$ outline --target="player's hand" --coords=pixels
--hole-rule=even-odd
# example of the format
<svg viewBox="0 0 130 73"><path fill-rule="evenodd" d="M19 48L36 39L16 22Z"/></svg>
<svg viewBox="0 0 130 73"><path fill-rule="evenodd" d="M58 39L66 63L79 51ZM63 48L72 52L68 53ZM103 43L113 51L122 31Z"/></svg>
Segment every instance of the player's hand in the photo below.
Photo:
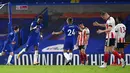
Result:
<svg viewBox="0 0 130 73"><path fill-rule="evenodd" d="M78 47L78 43L77 43L74 45Z"/></svg>
<svg viewBox="0 0 130 73"><path fill-rule="evenodd" d="M43 35L40 35L41 39L43 39Z"/></svg>
<svg viewBox="0 0 130 73"><path fill-rule="evenodd" d="M72 50L77 50L78 48L78 46L76 45L74 45L74 49Z"/></svg>
<svg viewBox="0 0 130 73"><path fill-rule="evenodd" d="M99 26L99 23L95 21L94 23L93 21L93 26Z"/></svg>
<svg viewBox="0 0 130 73"><path fill-rule="evenodd" d="M2 53L0 53L0 56L2 56Z"/></svg>
<svg viewBox="0 0 130 73"><path fill-rule="evenodd" d="M85 41L84 44L87 45L88 43L88 41Z"/></svg>
<svg viewBox="0 0 130 73"><path fill-rule="evenodd" d="M16 44L15 40L14 42L13 40L12 44Z"/></svg>
<svg viewBox="0 0 130 73"><path fill-rule="evenodd" d="M100 29L96 32L99 34L103 33L103 30L100 30Z"/></svg>
<svg viewBox="0 0 130 73"><path fill-rule="evenodd" d="M53 31L52 34L53 35L57 34Z"/></svg>

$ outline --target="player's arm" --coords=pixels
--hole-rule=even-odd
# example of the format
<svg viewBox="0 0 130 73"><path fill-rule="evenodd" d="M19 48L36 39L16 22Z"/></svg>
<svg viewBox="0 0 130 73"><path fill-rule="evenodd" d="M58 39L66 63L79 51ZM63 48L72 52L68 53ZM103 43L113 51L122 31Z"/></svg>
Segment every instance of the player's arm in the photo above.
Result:
<svg viewBox="0 0 130 73"><path fill-rule="evenodd" d="M86 34L85 37L85 44L87 44L88 40L89 40L90 32L88 28L87 29L84 33Z"/></svg>
<svg viewBox="0 0 130 73"><path fill-rule="evenodd" d="M105 24L101 24L95 21L94 23L93 21L93 26L97 26L104 27L107 25Z"/></svg>
<svg viewBox="0 0 130 73"><path fill-rule="evenodd" d="M76 31L81 32L82 32L83 29L82 29L77 26L76 27Z"/></svg>
<svg viewBox="0 0 130 73"><path fill-rule="evenodd" d="M86 40L88 41L90 34L90 30L88 29L86 34L87 36Z"/></svg>
<svg viewBox="0 0 130 73"><path fill-rule="evenodd" d="M99 29L97 32L98 34L106 32L106 33L111 31L112 30L112 26L110 25L109 24L108 29L102 30Z"/></svg>
<svg viewBox="0 0 130 73"><path fill-rule="evenodd" d="M41 39L43 39L43 33L41 29L39 34Z"/></svg>
<svg viewBox="0 0 130 73"><path fill-rule="evenodd" d="M78 33L77 39L76 46L78 46L79 39L79 35Z"/></svg>
<svg viewBox="0 0 130 73"><path fill-rule="evenodd" d="M16 44L16 43L15 39L16 35L15 33L11 44Z"/></svg>
<svg viewBox="0 0 130 73"><path fill-rule="evenodd" d="M43 40L43 28L44 28L43 24L41 24L40 29L41 29L40 32L40 36Z"/></svg>
<svg viewBox="0 0 130 73"><path fill-rule="evenodd" d="M115 27L115 32L117 33L119 30L119 26L117 24Z"/></svg>
<svg viewBox="0 0 130 73"><path fill-rule="evenodd" d="M13 32L13 28L10 22L8 23L9 29L9 33L12 32Z"/></svg>
<svg viewBox="0 0 130 73"><path fill-rule="evenodd" d="M30 27L30 31L37 28L37 25L33 22L32 22Z"/></svg>
<svg viewBox="0 0 130 73"><path fill-rule="evenodd" d="M40 37L43 38L43 34L44 33L40 32Z"/></svg>
<svg viewBox="0 0 130 73"><path fill-rule="evenodd" d="M65 33L63 31L55 32L53 30L52 35L57 35Z"/></svg>
<svg viewBox="0 0 130 73"><path fill-rule="evenodd" d="M64 26L61 31L57 32L54 32L53 30L52 35L56 35L63 34L65 30L65 26Z"/></svg>

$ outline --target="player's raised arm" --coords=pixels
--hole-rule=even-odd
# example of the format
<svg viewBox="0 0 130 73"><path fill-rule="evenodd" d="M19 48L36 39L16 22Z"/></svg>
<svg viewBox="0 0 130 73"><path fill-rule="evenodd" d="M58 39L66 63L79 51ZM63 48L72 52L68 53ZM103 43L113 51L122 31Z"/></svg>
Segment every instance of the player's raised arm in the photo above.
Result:
<svg viewBox="0 0 130 73"><path fill-rule="evenodd" d="M98 26L102 26L103 28L103 26L107 28L104 30L100 30L100 29L96 32L100 34L101 33L105 33L103 32L107 33L111 31L112 29L113 27L114 29L114 25L112 24L115 24L115 20L112 18L114 17L112 17L106 12L101 12L101 18L105 20L106 20L106 24L105 25L101 24L95 22L94 25Z"/></svg>
<svg viewBox="0 0 130 73"><path fill-rule="evenodd" d="M53 30L52 35L56 35L63 34L63 31L55 32Z"/></svg>
<svg viewBox="0 0 130 73"><path fill-rule="evenodd" d="M110 15L106 12L101 12L100 14L102 19L106 20L107 21L109 19ZM93 24L93 26L107 27L106 26L108 25L106 24L101 24L95 21Z"/></svg>
<svg viewBox="0 0 130 73"><path fill-rule="evenodd" d="M104 27L107 25L105 24L101 24L96 21L94 23L93 21L93 26L97 26Z"/></svg>
<svg viewBox="0 0 130 73"><path fill-rule="evenodd" d="M30 31L37 28L37 24L36 26L35 22L32 22L30 27Z"/></svg>
<svg viewBox="0 0 130 73"><path fill-rule="evenodd" d="M65 27L67 26L64 26L61 31L57 32L54 32L53 30L52 35L56 35L63 34L65 30Z"/></svg>

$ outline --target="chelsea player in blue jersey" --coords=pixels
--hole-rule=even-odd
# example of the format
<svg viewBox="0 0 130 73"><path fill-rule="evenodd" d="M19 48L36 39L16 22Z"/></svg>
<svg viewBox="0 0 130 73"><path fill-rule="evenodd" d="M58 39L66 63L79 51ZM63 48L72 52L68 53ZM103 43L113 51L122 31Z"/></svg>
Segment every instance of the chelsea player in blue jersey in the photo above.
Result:
<svg viewBox="0 0 130 73"><path fill-rule="evenodd" d="M15 40L17 31L18 33L19 31L19 29L16 25L14 28L14 31L12 31L9 33L6 41L4 41L4 44L2 48L2 53L1 51L0 56L2 56L6 54L6 52L9 52L8 61L7 60L7 65L8 65L12 64L10 63L14 54L13 51L12 45L16 43Z"/></svg>
<svg viewBox="0 0 130 73"><path fill-rule="evenodd" d="M72 55L73 57L72 52L74 48L76 35L77 32L81 30L77 27L79 26L73 25L73 19L71 18L67 18L67 19L66 22L67 20L67 25L64 26L61 31L57 32L52 32L52 36L53 35L63 34L63 32L65 36L64 45L64 53L63 54L66 60L65 63L66 65L70 65L71 59L72 61Z"/></svg>
<svg viewBox="0 0 130 73"><path fill-rule="evenodd" d="M28 38L26 45L26 47L21 50L18 55L18 59L20 57L23 52L27 51L29 47L34 46L35 51L34 54L34 63L32 64L37 65L39 64L37 60L38 58L38 54L39 40L40 38L39 37L43 38L43 37L40 31L41 31L41 30L43 26L42 21L43 21L43 17L41 16L39 16L37 20L38 21L34 21L31 23L30 30L31 31Z"/></svg>

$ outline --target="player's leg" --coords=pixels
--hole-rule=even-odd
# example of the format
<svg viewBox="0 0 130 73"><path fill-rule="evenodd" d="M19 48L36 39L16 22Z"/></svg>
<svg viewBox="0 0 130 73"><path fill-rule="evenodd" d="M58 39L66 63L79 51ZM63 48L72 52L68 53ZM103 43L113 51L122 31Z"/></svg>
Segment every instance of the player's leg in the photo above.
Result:
<svg viewBox="0 0 130 73"><path fill-rule="evenodd" d="M79 46L80 51L79 55L80 53L80 59L81 65L85 64L85 60L87 64L87 57L85 52L85 48L83 44L82 46Z"/></svg>
<svg viewBox="0 0 130 73"><path fill-rule="evenodd" d="M0 54L0 56L6 55L5 54L5 52L3 50Z"/></svg>
<svg viewBox="0 0 130 73"><path fill-rule="evenodd" d="M124 58L125 56L124 52L124 48L120 48L121 58L125 59Z"/></svg>
<svg viewBox="0 0 130 73"><path fill-rule="evenodd" d="M69 57L68 50L64 49L63 53L65 60L65 65L68 65L69 63Z"/></svg>
<svg viewBox="0 0 130 73"><path fill-rule="evenodd" d="M99 67L102 68L106 68L107 67L107 63L109 58L109 48L111 47L105 46L104 55L104 64Z"/></svg>
<svg viewBox="0 0 130 73"><path fill-rule="evenodd" d="M119 44L118 48L119 46L119 51L121 55L122 56L120 57L124 59L125 54L124 53L124 43L119 43ZM123 65L121 63L118 65Z"/></svg>
<svg viewBox="0 0 130 73"><path fill-rule="evenodd" d="M29 46L27 44L26 47L25 47L18 53L17 58L18 60L22 54L28 50Z"/></svg>
<svg viewBox="0 0 130 73"><path fill-rule="evenodd" d="M116 64L117 66L118 60L119 55L115 54L117 52L119 52L118 48L119 50L118 46L116 49L114 46L111 46L109 50L114 56L114 62L111 64L115 66ZM120 53L118 53L118 54L119 54Z"/></svg>
<svg viewBox="0 0 130 73"><path fill-rule="evenodd" d="M120 60L122 63L122 67L125 67L125 62L123 58L121 58L121 57L117 51L115 49L115 39L110 39L110 43L109 47L110 45L109 51L113 53L113 55L120 59Z"/></svg>
<svg viewBox="0 0 130 73"><path fill-rule="evenodd" d="M88 58L86 52L86 46L83 46L83 51L85 64L88 64Z"/></svg>
<svg viewBox="0 0 130 73"><path fill-rule="evenodd" d="M0 52L0 56L6 55L5 54L5 50L7 49L3 48L1 54Z"/></svg>
<svg viewBox="0 0 130 73"><path fill-rule="evenodd" d="M65 58L65 63L66 65L69 61L69 57L68 50L70 44L68 44L70 43L66 41L65 40L64 45L63 49L64 47L63 54Z"/></svg>
<svg viewBox="0 0 130 73"><path fill-rule="evenodd" d="M3 47L2 48L2 52L0 53L0 57L1 56L5 55L7 42L5 40Z"/></svg>
<svg viewBox="0 0 130 73"><path fill-rule="evenodd" d="M84 63L84 55L82 49L83 51L82 46L79 46L79 53L81 65L85 64Z"/></svg>
<svg viewBox="0 0 130 73"><path fill-rule="evenodd" d="M26 45L18 54L17 58L21 58L20 57L22 54L23 53L27 51L32 44L33 43L32 40L34 39L28 38Z"/></svg>
<svg viewBox="0 0 130 73"><path fill-rule="evenodd" d="M39 64L38 59L38 46L36 44L34 47L35 50L34 55L34 63L32 64L37 65Z"/></svg>
<svg viewBox="0 0 130 73"><path fill-rule="evenodd" d="M72 54L73 50L71 50L73 49L69 50L69 60L71 63L73 56L73 52Z"/></svg>
<svg viewBox="0 0 130 73"><path fill-rule="evenodd" d="M71 41L67 44L69 44L68 49L69 47L68 51L69 49L69 65L71 63L73 56L73 52L72 54L74 47L74 43L75 42Z"/></svg>
<svg viewBox="0 0 130 73"><path fill-rule="evenodd" d="M121 57L117 51L113 50L112 53L116 56L118 57L116 58L119 58L122 64L123 69L125 66L125 62L123 58Z"/></svg>
<svg viewBox="0 0 130 73"><path fill-rule="evenodd" d="M10 63L14 54L13 52L10 52L9 57L8 55L7 65L11 65L11 63Z"/></svg>
<svg viewBox="0 0 130 73"><path fill-rule="evenodd" d="M123 50L124 46L124 43L117 43L117 48L115 50L121 53L121 58L124 58L124 48ZM116 56L115 55L114 66L116 64L117 66L118 61L118 57Z"/></svg>
<svg viewBox="0 0 130 73"><path fill-rule="evenodd" d="M119 50L121 54L121 58L125 59L124 58L125 54L124 53L124 45L125 47L124 43L119 43Z"/></svg>
<svg viewBox="0 0 130 73"><path fill-rule="evenodd" d="M114 55L114 61L112 63L113 66L116 66L118 62L118 57ZM116 38L115 42L115 46L114 50L118 51L119 53L118 43ZM112 51L111 50L111 52L112 52Z"/></svg>
<svg viewBox="0 0 130 73"><path fill-rule="evenodd" d="M120 59L120 60L122 64L123 69L125 66L125 61L124 60L119 54L115 49L114 51L115 46L114 48L113 44L110 44L110 46L111 46L109 50L113 53L113 55ZM113 42L112 40L111 42Z"/></svg>
<svg viewBox="0 0 130 73"><path fill-rule="evenodd" d="M14 54L13 51L12 45L10 44L7 45L7 46L9 53L10 51L8 58L6 65L7 63L7 65L11 65L11 63L10 63Z"/></svg>
<svg viewBox="0 0 130 73"><path fill-rule="evenodd" d="M117 66L118 61L118 57L114 55L114 62L111 64L115 66L116 64ZM119 52L119 48L115 48L115 50Z"/></svg>
<svg viewBox="0 0 130 73"><path fill-rule="evenodd" d="M109 58L109 47L110 49L109 44L110 44L109 41L111 40L107 39L106 40L104 52L104 61L103 65L100 66L100 68L106 68L107 67L107 63Z"/></svg>

